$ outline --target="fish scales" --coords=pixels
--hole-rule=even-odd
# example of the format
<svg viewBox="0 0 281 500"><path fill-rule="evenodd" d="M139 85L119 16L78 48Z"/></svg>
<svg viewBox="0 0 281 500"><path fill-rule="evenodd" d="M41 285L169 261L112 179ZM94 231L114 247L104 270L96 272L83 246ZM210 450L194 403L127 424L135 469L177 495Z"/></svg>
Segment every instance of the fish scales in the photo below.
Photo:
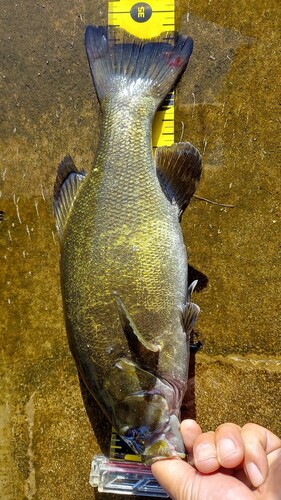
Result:
<svg viewBox="0 0 281 500"><path fill-rule="evenodd" d="M168 172L157 172L151 146L151 125L157 107L187 63L190 50L184 38L177 50L164 42L147 45L135 42L112 48L106 29L89 27L86 33L86 48L94 82L101 104L103 120L94 166L87 176L72 166L69 157L60 167L60 188L55 196L55 212L60 215L58 226L61 236L61 284L69 343L79 370L85 383L120 434L147 463L156 458L184 454L183 445L178 431L180 405L187 383L189 351L188 330L198 313L198 307L191 303L187 285L187 256L179 221L180 208L161 180L166 179ZM183 143L173 151L175 165L190 154L197 168L191 173L192 195L201 173L201 159L199 153L189 144ZM159 59L164 56L171 63L180 58L179 66L171 77L171 70ZM129 54L132 60L122 66L122 60L116 64L117 56L123 57ZM147 75L144 70L137 71L139 59L148 66ZM166 86L162 81L165 77L165 67L168 74ZM67 215L63 218L60 214L62 205ZM165 159L170 153L163 150L159 155L163 154ZM159 79L158 89L152 88Z"/></svg>
<svg viewBox="0 0 281 500"><path fill-rule="evenodd" d="M122 298L143 335L161 345L160 357L165 356L162 364L159 359L159 368L163 366L163 371L174 373L178 368L184 373L179 374L184 384L186 380L187 359L175 366L171 351L178 350L186 357L186 353L181 348L186 336L182 331L179 339L171 327L181 321L178 306L185 303L187 286L186 265L186 252L180 227L174 214L175 210L164 196L158 181L150 147L152 115L148 119L146 110L136 109L134 104L127 106L121 110L117 95L116 102L109 102L94 170L76 202L75 209L70 216L63 243L63 256L70 266L65 277L67 284L64 294L65 300L70 300L72 313L84 315L83 304L92 303L90 322L87 329L91 341L92 337L91 321L95 326L96 338L93 343L102 342L104 347L99 359L103 371L112 367L112 360L108 358L109 346L116 352L115 342L124 344L124 334L120 324L113 291L117 292ZM84 290L79 302L71 300L73 289L86 282L90 274L93 286ZM109 329L108 318L116 322L119 335L108 337ZM147 151L140 159L139 150ZM103 322L97 323L95 319L103 317ZM105 321L103 310L109 316ZM146 208L149 199L150 210ZM98 311L100 302L102 311ZM83 227L80 223L83 217ZM84 265L80 264L82 258Z"/></svg>

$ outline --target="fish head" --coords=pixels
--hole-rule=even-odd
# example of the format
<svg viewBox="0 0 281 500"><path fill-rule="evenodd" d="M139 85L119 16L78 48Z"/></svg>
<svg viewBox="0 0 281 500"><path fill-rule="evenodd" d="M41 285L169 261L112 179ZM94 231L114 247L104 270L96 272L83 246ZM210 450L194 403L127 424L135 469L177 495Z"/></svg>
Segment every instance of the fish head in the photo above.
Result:
<svg viewBox="0 0 281 500"><path fill-rule="evenodd" d="M118 432L125 442L133 449L135 453L141 456L143 462L148 465L157 460L172 457L185 458L185 449L180 431L180 424L176 415L170 414L168 404L165 398L159 394L142 393L128 396L126 399L119 403L116 409L116 415L118 422L117 428Z"/></svg>

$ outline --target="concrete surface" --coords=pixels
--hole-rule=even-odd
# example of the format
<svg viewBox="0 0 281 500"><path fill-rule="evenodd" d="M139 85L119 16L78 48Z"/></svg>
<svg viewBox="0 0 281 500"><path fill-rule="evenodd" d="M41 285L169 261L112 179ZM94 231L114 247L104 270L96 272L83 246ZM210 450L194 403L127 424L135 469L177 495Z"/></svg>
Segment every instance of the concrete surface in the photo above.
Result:
<svg viewBox="0 0 281 500"><path fill-rule="evenodd" d="M87 482L92 454L106 449L108 429L92 401L85 405L96 425L94 434L82 399L76 370L67 345L59 286L59 247L53 219L51 199L57 164L65 154L71 154L78 167L89 169L94 157L99 125L98 103L93 90L83 46L83 33L86 24L106 22L107 2L83 0L24 2L3 0L1 7L1 176L1 251L2 305L0 422L1 462L0 490L2 499L78 500L114 498L94 493ZM196 269L201 290L193 297L202 309L196 332L204 339L204 348L197 356L192 370L186 414L194 416L206 431L225 421L234 421L241 425L250 420L268 427L281 435L280 408L281 355L280 332L280 174L278 168L277 90L279 83L277 55L280 45L277 26L279 1L256 0L218 1L189 0L177 4L177 27L194 37L195 47L188 71L180 83L177 93L177 140L184 124L183 139L192 142L203 152L205 173L197 195L235 206L228 208L194 200L183 218L183 227L192 266Z"/></svg>

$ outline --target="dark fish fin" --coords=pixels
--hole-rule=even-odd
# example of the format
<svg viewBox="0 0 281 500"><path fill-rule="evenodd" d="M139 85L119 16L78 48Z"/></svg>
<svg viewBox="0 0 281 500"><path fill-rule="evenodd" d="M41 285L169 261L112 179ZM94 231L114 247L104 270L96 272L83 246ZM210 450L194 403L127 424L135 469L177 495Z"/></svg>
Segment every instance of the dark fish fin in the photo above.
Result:
<svg viewBox="0 0 281 500"><path fill-rule="evenodd" d="M60 237L61 237L73 204L75 200L78 190L86 175L84 171L78 171L71 157L70 156L66 156L59 165L58 168L57 175L54 187L54 210L57 229Z"/></svg>
<svg viewBox="0 0 281 500"><path fill-rule="evenodd" d="M200 310L199 306L196 304L192 302L190 302L191 298L191 295L195 288L197 284L197 280L191 283L192 284L188 287L187 298L187 302L183 308L182 310L183 318L183 323L184 329L187 335L189 336L197 320Z"/></svg>
<svg viewBox="0 0 281 500"><path fill-rule="evenodd" d="M176 203L178 207L180 217L189 203L195 191L202 174L202 161L200 153L194 146L187 142L174 143L171 147L165 147L157 148L155 158L158 178L164 193L171 203Z"/></svg>
<svg viewBox="0 0 281 500"><path fill-rule="evenodd" d="M145 366L153 367L155 369L157 365L160 348L161 347L148 341L142 336L130 315L124 304L116 292L115 294L116 300L121 324L124 332L127 338L129 345L136 356Z"/></svg>
<svg viewBox="0 0 281 500"><path fill-rule="evenodd" d="M136 39L121 29L110 27L104 27L88 26L85 35L85 41L86 51L93 80L100 101L107 95L114 95L119 90L123 97L134 95L153 95L160 103L184 70L192 53L193 45L192 39L175 33L163 33L159 38L152 41L143 41Z"/></svg>

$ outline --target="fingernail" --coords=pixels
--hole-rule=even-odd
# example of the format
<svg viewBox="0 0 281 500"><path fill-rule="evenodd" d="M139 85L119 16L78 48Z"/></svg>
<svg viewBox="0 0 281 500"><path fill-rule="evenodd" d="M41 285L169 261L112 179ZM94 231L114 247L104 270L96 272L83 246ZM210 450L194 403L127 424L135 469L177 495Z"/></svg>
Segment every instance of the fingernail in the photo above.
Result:
<svg viewBox="0 0 281 500"><path fill-rule="evenodd" d="M237 449L235 444L232 440L228 438L229 439L223 439L219 444L219 452L220 458L226 458L230 456L235 453L236 453Z"/></svg>
<svg viewBox="0 0 281 500"><path fill-rule="evenodd" d="M196 460L199 462L207 460L211 458L216 458L216 454L214 448L208 444L202 444L196 448Z"/></svg>
<svg viewBox="0 0 281 500"><path fill-rule="evenodd" d="M256 465L252 462L246 464L246 469L250 480L253 486L257 488L258 487L263 483L264 479L260 471Z"/></svg>

